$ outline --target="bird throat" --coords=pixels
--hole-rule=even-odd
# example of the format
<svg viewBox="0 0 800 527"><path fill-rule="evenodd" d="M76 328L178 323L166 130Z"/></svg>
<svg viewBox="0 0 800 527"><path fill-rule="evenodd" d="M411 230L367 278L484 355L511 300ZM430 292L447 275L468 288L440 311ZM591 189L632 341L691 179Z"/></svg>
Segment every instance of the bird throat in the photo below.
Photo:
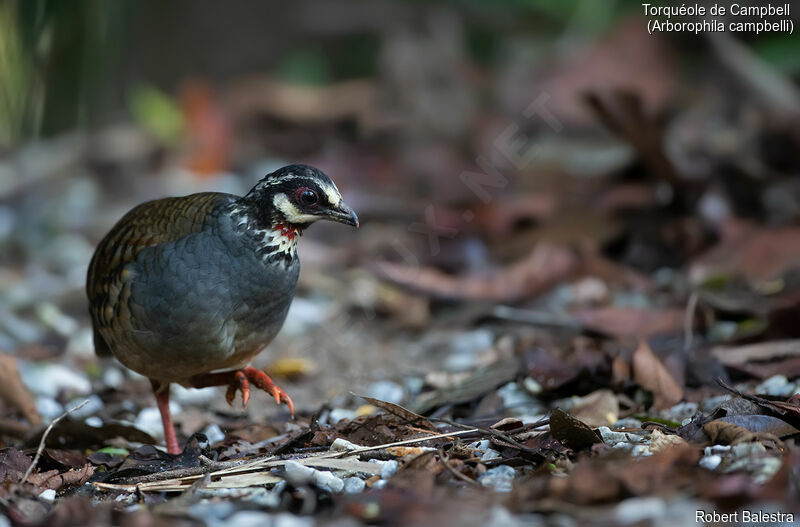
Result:
<svg viewBox="0 0 800 527"><path fill-rule="evenodd" d="M297 257L297 240L302 234L302 228L286 223L274 223L265 229L239 208L231 216L236 223L237 230L250 238L257 255L265 262L272 262L281 261L288 265L295 261Z"/></svg>

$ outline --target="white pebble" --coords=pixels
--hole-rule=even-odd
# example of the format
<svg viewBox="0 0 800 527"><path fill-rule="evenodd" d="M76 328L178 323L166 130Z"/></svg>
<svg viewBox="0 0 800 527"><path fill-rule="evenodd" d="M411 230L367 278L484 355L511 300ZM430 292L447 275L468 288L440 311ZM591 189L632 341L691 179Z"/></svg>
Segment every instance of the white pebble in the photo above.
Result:
<svg viewBox="0 0 800 527"><path fill-rule="evenodd" d="M56 496L56 491L52 489L47 489L40 493L38 497L42 500L51 502L55 500Z"/></svg>
<svg viewBox="0 0 800 527"><path fill-rule="evenodd" d="M344 488L344 481L340 478L334 475L332 472L315 470L314 477L314 483L319 487L332 493L341 493Z"/></svg>
<svg viewBox="0 0 800 527"><path fill-rule="evenodd" d="M353 443L342 438L337 438L331 445L330 450L335 451L349 451L358 449L360 446Z"/></svg>
<svg viewBox="0 0 800 527"><path fill-rule="evenodd" d="M601 437L606 444L613 446L619 443L641 443L644 439L641 435L625 432L612 431L609 427L601 426L596 430L600 433Z"/></svg>
<svg viewBox="0 0 800 527"><path fill-rule="evenodd" d="M314 478L314 474L315 470L313 468L302 465L295 461L290 460L285 463L286 478L292 485L301 486L312 482Z"/></svg>
<svg viewBox="0 0 800 527"><path fill-rule="evenodd" d="M395 460L389 460L384 463L381 468L381 475L380 473L382 479L387 479L393 476L397 473L399 467L399 463Z"/></svg>
<svg viewBox="0 0 800 527"><path fill-rule="evenodd" d="M117 389L121 388L125 380L123 373L117 368L109 367L104 371L102 379L105 386L112 388Z"/></svg>
<svg viewBox="0 0 800 527"><path fill-rule="evenodd" d="M615 511L615 515L618 522L624 525L635 524L664 517L667 512L667 505L662 498L654 497L643 497L639 498L631 498L623 501L618 504Z"/></svg>
<svg viewBox="0 0 800 527"><path fill-rule="evenodd" d="M771 396L788 397L793 394L796 388L795 384L789 382L786 376L782 375L775 375L770 377L757 386L755 390L757 393L766 394Z"/></svg>
<svg viewBox="0 0 800 527"><path fill-rule="evenodd" d="M53 398L63 391L82 395L91 393L91 384L86 376L64 365L52 363L42 363L25 366L20 362L20 372L22 380L28 389L35 394Z"/></svg>
<svg viewBox="0 0 800 527"><path fill-rule="evenodd" d="M479 459L483 462L487 462L492 461L497 459L501 459L501 456L499 452L491 448L487 448L484 453Z"/></svg>
<svg viewBox="0 0 800 527"><path fill-rule="evenodd" d="M478 478L480 483L485 487L493 488L494 491L499 492L510 492L512 489L512 482L515 475L515 471L514 468L507 465L500 465L488 470Z"/></svg>
<svg viewBox="0 0 800 527"><path fill-rule="evenodd" d="M163 426L160 413L157 408L149 407L141 410L135 421L135 426L141 430L149 434L155 438L163 438ZM170 402L170 410L173 415L180 413L181 409L177 403Z"/></svg>
<svg viewBox="0 0 800 527"><path fill-rule="evenodd" d="M69 414L76 419L83 419L96 413L103 409L104 404L100 398L96 395L93 394L88 396L76 398L66 404L66 409L70 409L78 407L86 401L88 401L85 405L77 409Z"/></svg>
<svg viewBox="0 0 800 527"><path fill-rule="evenodd" d="M100 417L96 416L91 416L87 418L84 421L87 425L95 428L99 428L103 426L103 421Z"/></svg>
<svg viewBox="0 0 800 527"><path fill-rule="evenodd" d="M274 516L274 520L273 527L312 527L315 525L315 521L313 517L303 516L298 516L287 512L283 512ZM229 524L233 526L235 524Z"/></svg>
<svg viewBox="0 0 800 527"><path fill-rule="evenodd" d="M372 384L367 391L367 395L373 398L396 404L401 402L404 396L404 390L402 386L396 383L389 381L379 381Z"/></svg>
<svg viewBox="0 0 800 527"><path fill-rule="evenodd" d="M335 424L341 420L346 419L350 420L354 419L358 416L355 411L341 408L334 408L329 412L328 417L328 424Z"/></svg>
<svg viewBox="0 0 800 527"><path fill-rule="evenodd" d="M49 397L38 397L35 402L36 408L40 415L46 420L51 420L59 416L65 412L63 406L53 399Z"/></svg>
<svg viewBox="0 0 800 527"><path fill-rule="evenodd" d="M701 458L698 465L709 470L714 470L719 466L722 461L722 456L714 454Z"/></svg>
<svg viewBox="0 0 800 527"><path fill-rule="evenodd" d="M227 518L224 523L227 525L238 527L257 527L268 526L272 524L272 517L266 513L258 511L239 511Z"/></svg>
<svg viewBox="0 0 800 527"><path fill-rule="evenodd" d="M344 494L356 494L360 493L364 490L366 485L365 481L357 477L351 477L344 480Z"/></svg>
<svg viewBox="0 0 800 527"><path fill-rule="evenodd" d="M205 434L208 439L210 445L214 444L225 439L225 435L221 428L216 424L210 424L203 430L203 434Z"/></svg>

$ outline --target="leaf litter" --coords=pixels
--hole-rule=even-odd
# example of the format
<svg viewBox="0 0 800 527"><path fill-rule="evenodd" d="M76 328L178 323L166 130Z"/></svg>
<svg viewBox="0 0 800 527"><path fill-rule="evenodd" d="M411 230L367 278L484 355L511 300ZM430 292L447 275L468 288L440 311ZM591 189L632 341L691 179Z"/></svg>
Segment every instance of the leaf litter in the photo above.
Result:
<svg viewBox="0 0 800 527"><path fill-rule="evenodd" d="M405 139L397 143L429 145L418 155L400 150L377 160L377 144L352 146L345 130L354 125L367 135L378 113L372 102L380 83L340 82L302 92L273 78L245 81L228 91L233 119L250 111L265 118L238 123L241 143L301 151L341 179L365 222L357 237L308 232L298 295L282 332L260 364L297 396L297 420L255 394L246 413L226 406L217 391L173 391L176 421L185 448L179 456L166 455L148 384L112 363L94 359L75 261L86 262L108 219L157 191L184 193L205 190L231 153L223 140L206 160L192 153L181 163L200 167L204 180L186 179L169 159L146 189L108 189L108 174L139 172L163 146L121 160L93 150L97 140L75 133L82 148L45 143L36 150L44 189L21 181L0 189L3 196L26 195L6 209L24 229L8 233L11 255L0 280L0 509L13 525L143 523L319 525L381 524L386 525L654 524L696 511L772 507L799 515L800 337L796 322L800 300L796 166L797 119L776 121L746 90L731 95L728 84L698 78L697 108L683 101L664 119L677 79L669 44L637 32L638 21L623 23L536 81L554 93L563 123L585 127L552 140L540 129L523 130L542 144L541 161L508 170L509 185L492 189L490 201L454 181L476 157L462 148L492 138L503 112L474 119L476 128L449 147L433 138L453 131L410 128L399 115L386 132ZM449 89L482 95L486 82L441 86L443 64L434 64L434 82L402 78L410 106ZM67 233L43 221L36 211L58 206L93 211L93 218ZM424 38L391 34L396 46L436 62ZM638 80L628 89L597 87L590 70ZM510 56L497 73L498 91L528 60ZM448 108L445 102L424 109L430 123L450 123ZM622 48L653 73L643 77L615 57ZM44 252L28 243L28 237L74 251ZM63 204L59 197L102 195L104 200ZM410 173L425 180L425 195L407 182ZM713 104L718 99L745 110L742 116ZM381 57L384 71L395 71L397 56ZM194 108L189 127L208 126ZM329 95L346 103L341 109L323 104ZM227 110L210 97L210 116ZM289 134L305 147L277 142ZM278 94L289 103L281 105L263 94ZM60 418L88 398L92 402Z"/></svg>

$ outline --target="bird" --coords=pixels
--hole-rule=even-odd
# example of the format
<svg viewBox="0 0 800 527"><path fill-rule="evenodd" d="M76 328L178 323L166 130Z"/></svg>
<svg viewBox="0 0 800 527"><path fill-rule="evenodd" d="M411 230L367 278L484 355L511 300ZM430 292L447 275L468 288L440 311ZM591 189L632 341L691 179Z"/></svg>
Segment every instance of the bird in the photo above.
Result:
<svg viewBox="0 0 800 527"><path fill-rule="evenodd" d="M300 269L296 243L307 227L318 220L329 220L359 228L359 218L327 175L313 166L294 164L279 169L262 178L244 197L213 191L144 202L127 212L100 241L89 264L86 287L96 353L101 357L114 356L120 363L150 380L162 421L167 453L180 454L169 405L170 384L175 383L188 387L228 386L226 397L229 405L241 391L243 409L248 404L251 384L273 396L278 404L285 403L294 416L294 404L287 393L275 385L266 373L249 365L254 357L265 349L282 327L294 295Z"/></svg>

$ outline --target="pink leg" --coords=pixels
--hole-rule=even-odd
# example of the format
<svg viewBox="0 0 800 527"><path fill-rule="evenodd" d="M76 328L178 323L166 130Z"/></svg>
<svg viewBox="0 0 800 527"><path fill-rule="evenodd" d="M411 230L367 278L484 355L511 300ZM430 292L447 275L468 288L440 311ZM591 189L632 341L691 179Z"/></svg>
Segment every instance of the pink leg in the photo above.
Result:
<svg viewBox="0 0 800 527"><path fill-rule="evenodd" d="M157 405L161 415L167 451L170 454L180 454L181 452L177 440L175 431L169 406L169 383L162 384L155 381L151 381L156 399Z"/></svg>

